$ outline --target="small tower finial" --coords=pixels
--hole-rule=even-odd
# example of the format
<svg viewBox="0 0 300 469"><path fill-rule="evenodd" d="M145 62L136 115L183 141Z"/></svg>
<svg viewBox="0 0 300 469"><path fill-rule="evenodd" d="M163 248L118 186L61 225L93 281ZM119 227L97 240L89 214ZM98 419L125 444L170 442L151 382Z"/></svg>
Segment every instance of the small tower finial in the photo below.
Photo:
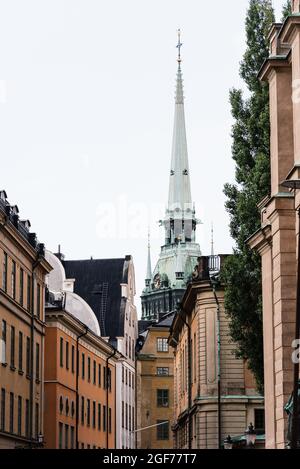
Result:
<svg viewBox="0 0 300 469"><path fill-rule="evenodd" d="M178 51L178 56L177 60L179 65L179 68L182 60L181 57L181 48L183 45L181 42L181 31L179 28L177 32L178 34L178 43L176 47L177 47Z"/></svg>
<svg viewBox="0 0 300 469"><path fill-rule="evenodd" d="M213 221L211 224L211 256L214 256L214 230Z"/></svg>

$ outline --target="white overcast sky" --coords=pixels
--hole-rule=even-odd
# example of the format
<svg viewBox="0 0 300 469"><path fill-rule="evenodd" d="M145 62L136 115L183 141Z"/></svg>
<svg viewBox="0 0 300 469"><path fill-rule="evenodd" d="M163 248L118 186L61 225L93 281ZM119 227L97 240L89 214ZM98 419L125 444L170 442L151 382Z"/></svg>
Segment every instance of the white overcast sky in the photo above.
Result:
<svg viewBox="0 0 300 469"><path fill-rule="evenodd" d="M170 165L176 67L176 29L182 28L184 81L186 101L186 119L193 199L196 205L197 216L204 224L199 226L197 235L203 254L210 253L210 226L215 223L215 253L229 253L232 248L222 190L224 183L234 179L234 168L231 159L231 120L228 93L231 87L240 86L239 65L244 49L244 22L248 0L207 1L197 0L0 0L0 189L6 189L10 203L19 205L21 218L29 218L40 240L51 250L56 250L59 243L68 259L118 257L132 254L135 262L137 285L136 304L140 310L139 296L143 287L146 265L148 224L152 234L152 264L156 262L164 236L155 223L163 216L168 193L168 180ZM282 0L273 1L279 19ZM111 207L108 231L106 212Z"/></svg>

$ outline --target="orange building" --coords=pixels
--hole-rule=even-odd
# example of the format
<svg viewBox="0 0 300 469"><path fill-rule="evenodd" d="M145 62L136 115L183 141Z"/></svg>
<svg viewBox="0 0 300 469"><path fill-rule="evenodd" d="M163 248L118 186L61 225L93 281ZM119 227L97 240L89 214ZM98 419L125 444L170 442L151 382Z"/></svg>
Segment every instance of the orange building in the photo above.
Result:
<svg viewBox="0 0 300 469"><path fill-rule="evenodd" d="M12 206L8 203L5 191L0 191L0 327L0 434L0 448L33 447L39 444L43 435L43 354L45 329L44 306L44 292L45 276L51 269L44 256L44 246L38 243L35 233L29 233L30 225L29 221L20 220L17 206Z"/></svg>
<svg viewBox="0 0 300 469"><path fill-rule="evenodd" d="M115 448L116 361L121 357L110 345L94 333L83 323L59 306L47 306L46 315L45 377L45 447L62 449L75 448L84 449Z"/></svg>
<svg viewBox="0 0 300 469"><path fill-rule="evenodd" d="M58 257L47 250L46 257L53 269L47 278L46 325L45 366L45 447L50 448L66 449L71 448L83 449L110 448L116 448L116 364L122 356L109 342L100 337L100 329L96 316L88 304L78 295L73 292L73 284L72 279L66 280L64 267Z"/></svg>

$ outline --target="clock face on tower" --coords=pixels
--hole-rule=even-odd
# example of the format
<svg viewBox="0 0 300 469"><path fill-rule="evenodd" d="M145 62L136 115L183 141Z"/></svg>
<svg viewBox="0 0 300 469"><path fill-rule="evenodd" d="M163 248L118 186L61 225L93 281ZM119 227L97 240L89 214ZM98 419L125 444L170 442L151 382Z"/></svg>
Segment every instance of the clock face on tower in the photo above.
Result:
<svg viewBox="0 0 300 469"><path fill-rule="evenodd" d="M154 286L157 290L158 288L159 290L161 283L160 275L158 274L156 274L154 278Z"/></svg>

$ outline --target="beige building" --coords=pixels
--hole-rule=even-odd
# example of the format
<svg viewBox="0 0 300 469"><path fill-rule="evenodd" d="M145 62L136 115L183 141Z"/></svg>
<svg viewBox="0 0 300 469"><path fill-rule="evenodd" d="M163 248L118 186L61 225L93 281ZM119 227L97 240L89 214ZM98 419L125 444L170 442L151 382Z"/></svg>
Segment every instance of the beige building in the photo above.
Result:
<svg viewBox="0 0 300 469"><path fill-rule="evenodd" d="M43 386L44 370L43 361L45 328L44 297L45 276L51 269L44 256L44 246L38 243L36 235L29 231L30 225L28 221L20 220L17 207L9 204L5 191L0 191L0 322L1 326L0 347L0 448L32 447L37 445L43 436L44 428L43 417L44 391Z"/></svg>
<svg viewBox="0 0 300 469"><path fill-rule="evenodd" d="M175 352L174 371L174 414L173 427L175 448L212 449L222 447L226 435L241 438L249 424L253 423L258 433L264 434L264 421L263 398L256 392L254 380L244 361L235 357L234 353L234 346L228 334L228 321L224 308L224 290L222 285L215 285L215 294L209 271L209 258L200 257L198 269L195 273L193 282L188 285L179 310L175 316L171 329L169 341ZM214 257L214 265L218 261L219 257Z"/></svg>
<svg viewBox="0 0 300 469"><path fill-rule="evenodd" d="M140 348L137 358L137 384L136 388L137 396L137 430L136 434L137 448L142 449L166 449L173 448L173 438L171 428L174 410L173 406L174 400L174 357L173 350L168 343L168 339L170 327L174 314L167 314L158 322L154 322L144 330L141 333L139 338ZM144 322L146 321L140 321L140 328Z"/></svg>
<svg viewBox="0 0 300 469"><path fill-rule="evenodd" d="M264 345L266 432L266 448L284 449L287 440L287 417L283 409L293 389L292 342L295 336L296 284L296 237L300 231L296 220L295 207L299 209L300 203L299 190L294 194L280 184L287 179L300 179L300 134L299 130L300 114L299 86L300 80L300 0L292 0L293 15L288 17L283 25L275 23L270 33L270 56L261 69L260 78L269 83L270 95L271 145L271 194L260 203L262 228L249 239L249 245L260 253L262 260Z"/></svg>

